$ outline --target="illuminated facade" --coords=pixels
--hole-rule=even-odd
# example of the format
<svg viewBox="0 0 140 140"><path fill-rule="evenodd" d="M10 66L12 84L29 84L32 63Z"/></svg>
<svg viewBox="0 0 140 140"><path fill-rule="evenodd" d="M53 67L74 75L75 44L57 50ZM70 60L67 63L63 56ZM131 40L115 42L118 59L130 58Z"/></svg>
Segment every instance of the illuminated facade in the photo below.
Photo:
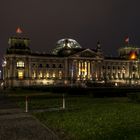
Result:
<svg viewBox="0 0 140 140"><path fill-rule="evenodd" d="M85 49L81 47L79 43L72 39L63 39L58 41L55 48L51 54L41 53L33 53L29 47L30 45L30 39L21 37L21 31L19 28L16 37L11 37L9 40L9 48L4 56L3 69L3 73L4 85L7 87L19 87L23 86L44 85L52 85L50 84L58 85L62 84L73 85L82 84L87 82L100 83L112 83L115 85L140 85L140 69L139 52L139 48L131 45L127 44L119 49L119 56L114 58L112 57L105 57L102 51L100 43L98 43L95 49Z"/></svg>

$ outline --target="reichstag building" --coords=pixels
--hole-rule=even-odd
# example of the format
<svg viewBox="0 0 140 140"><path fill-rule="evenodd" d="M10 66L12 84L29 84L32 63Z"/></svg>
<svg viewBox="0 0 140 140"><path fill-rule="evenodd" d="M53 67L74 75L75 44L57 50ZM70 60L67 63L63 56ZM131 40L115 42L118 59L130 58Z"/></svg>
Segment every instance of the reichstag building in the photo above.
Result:
<svg viewBox="0 0 140 140"><path fill-rule="evenodd" d="M125 45L118 49L118 53L119 51L118 57L106 57L103 52L100 43L98 42L94 49L82 48L80 44L76 41L72 39L62 39L57 42L55 47L50 54L44 53L35 53L31 51L30 46L30 39L22 37L21 33L17 33L16 36L9 38L9 45L4 56L4 60L2 65L3 67L3 78L5 87L15 87L41 85L83 85L88 82L97 83L111 83L116 86L123 85L140 85L140 64L139 55L140 49L136 46L125 43Z"/></svg>

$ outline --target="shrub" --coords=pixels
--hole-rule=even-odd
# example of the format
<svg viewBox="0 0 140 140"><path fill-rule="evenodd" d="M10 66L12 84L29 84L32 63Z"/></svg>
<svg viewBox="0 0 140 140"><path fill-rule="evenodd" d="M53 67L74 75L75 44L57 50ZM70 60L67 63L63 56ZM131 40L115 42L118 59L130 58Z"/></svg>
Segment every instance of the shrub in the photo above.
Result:
<svg viewBox="0 0 140 140"><path fill-rule="evenodd" d="M140 93L136 93L138 92L134 93L128 93L127 95L128 99L132 100L130 101L140 102Z"/></svg>

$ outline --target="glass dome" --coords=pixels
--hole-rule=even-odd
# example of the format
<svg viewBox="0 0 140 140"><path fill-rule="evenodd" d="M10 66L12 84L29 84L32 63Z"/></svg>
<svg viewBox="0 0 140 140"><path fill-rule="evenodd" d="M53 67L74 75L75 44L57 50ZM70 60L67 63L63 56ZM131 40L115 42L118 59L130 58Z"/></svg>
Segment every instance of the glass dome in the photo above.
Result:
<svg viewBox="0 0 140 140"><path fill-rule="evenodd" d="M56 48L51 52L56 55L57 55L60 50L67 49L73 49L82 48L78 42L73 39L63 39L59 40L56 44Z"/></svg>

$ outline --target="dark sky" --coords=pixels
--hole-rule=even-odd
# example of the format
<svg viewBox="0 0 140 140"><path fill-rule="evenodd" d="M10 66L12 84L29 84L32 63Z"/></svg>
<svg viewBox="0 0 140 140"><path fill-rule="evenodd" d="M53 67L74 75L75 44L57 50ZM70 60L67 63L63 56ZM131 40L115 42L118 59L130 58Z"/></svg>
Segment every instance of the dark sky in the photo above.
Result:
<svg viewBox="0 0 140 140"><path fill-rule="evenodd" d="M103 49L106 54L111 55L117 55L117 50L122 44L126 36L130 36L130 43L140 45L140 0L21 0L1 0L0 5L0 59L8 46L8 38L14 35L17 27L20 26L28 38L29 37L31 40L31 49L34 51L48 52L54 48L57 41L62 38L72 38L76 40L80 43L82 47L86 48L95 48L98 40L100 40Z"/></svg>

